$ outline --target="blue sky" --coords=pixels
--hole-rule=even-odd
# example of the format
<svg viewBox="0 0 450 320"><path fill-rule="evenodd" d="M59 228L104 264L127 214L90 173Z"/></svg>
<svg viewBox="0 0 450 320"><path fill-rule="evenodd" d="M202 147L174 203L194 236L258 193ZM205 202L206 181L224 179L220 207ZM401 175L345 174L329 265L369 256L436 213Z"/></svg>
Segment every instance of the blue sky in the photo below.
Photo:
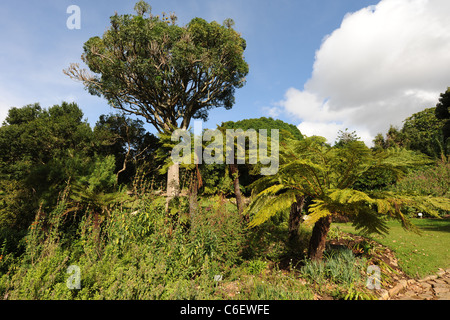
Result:
<svg viewBox="0 0 450 320"><path fill-rule="evenodd" d="M284 0L272 1L250 0L149 0L154 15L163 12L176 12L179 24L184 25L195 17L221 22L228 17L235 20L235 27L247 41L245 56L250 68L246 86L236 91L236 103L232 110L214 109L204 127L214 127L224 121L265 116L271 116L296 125L308 135L317 134L332 140L339 129L349 128L356 131L368 143L377 132L385 132L390 124L401 125L402 120L413 113L435 105L439 94L450 85L450 74L447 61L450 29L446 17L450 11L447 0ZM136 0L99 0L93 1L77 0L1 1L0 8L0 41L2 48L0 55L0 122L6 116L8 108L38 102L45 108L66 101L76 101L90 123L94 125L100 114L114 112L102 98L92 96L79 84L63 74L62 70L74 62L81 62L83 43L93 36L101 36L109 25L109 18L116 11L120 14L132 13ZM69 30L65 23L70 15L66 11L71 4L81 8L81 30Z"/></svg>

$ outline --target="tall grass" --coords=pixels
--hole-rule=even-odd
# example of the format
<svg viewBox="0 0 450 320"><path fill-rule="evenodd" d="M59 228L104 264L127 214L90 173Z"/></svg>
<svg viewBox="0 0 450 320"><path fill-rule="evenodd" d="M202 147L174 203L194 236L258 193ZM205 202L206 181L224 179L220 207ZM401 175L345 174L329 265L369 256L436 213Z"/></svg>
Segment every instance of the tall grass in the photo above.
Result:
<svg viewBox="0 0 450 320"><path fill-rule="evenodd" d="M367 262L363 259L355 257L350 249L342 249L340 250L329 250L324 253L324 261L306 261L300 270L301 274L305 277L316 283L321 284L328 280L338 284L344 284L348 285L362 281L362 273L367 269Z"/></svg>

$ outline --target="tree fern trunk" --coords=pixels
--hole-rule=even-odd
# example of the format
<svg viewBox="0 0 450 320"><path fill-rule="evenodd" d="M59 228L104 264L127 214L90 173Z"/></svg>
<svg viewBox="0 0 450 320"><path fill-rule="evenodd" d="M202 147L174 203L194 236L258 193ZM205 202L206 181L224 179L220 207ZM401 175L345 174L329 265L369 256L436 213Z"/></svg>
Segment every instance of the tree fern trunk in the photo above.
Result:
<svg viewBox="0 0 450 320"><path fill-rule="evenodd" d="M198 181L195 175L196 174L191 173L191 180L189 190L189 215L191 219L195 216L198 210Z"/></svg>
<svg viewBox="0 0 450 320"><path fill-rule="evenodd" d="M289 232L289 236L288 240L290 244L295 245L298 241L299 233L299 229L301 218L301 213L303 209L305 202L305 197L303 196L296 196L296 202L291 205L289 219L288 224Z"/></svg>
<svg viewBox="0 0 450 320"><path fill-rule="evenodd" d="M235 193L237 208L239 214L242 214L243 208L243 204L242 195L240 189L239 177L239 173L237 164L233 163L229 165L230 167L230 171L233 178L234 193Z"/></svg>
<svg viewBox="0 0 450 320"><path fill-rule="evenodd" d="M312 234L309 244L309 250L308 255L311 260L317 261L322 260L323 253L325 248L326 241L326 237L330 228L332 218L331 216L327 216L320 219L315 223Z"/></svg>
<svg viewBox="0 0 450 320"><path fill-rule="evenodd" d="M166 208L166 212L168 212L169 206L170 201L175 197L179 196L180 181L179 183L179 164L172 164L169 168L167 174L167 189Z"/></svg>

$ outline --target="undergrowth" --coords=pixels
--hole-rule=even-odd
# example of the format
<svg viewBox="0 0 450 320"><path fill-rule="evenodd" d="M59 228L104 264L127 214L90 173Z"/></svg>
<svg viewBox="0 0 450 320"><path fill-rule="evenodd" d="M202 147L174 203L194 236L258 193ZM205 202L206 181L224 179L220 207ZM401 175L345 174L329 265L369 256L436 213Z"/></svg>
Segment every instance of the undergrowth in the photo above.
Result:
<svg viewBox="0 0 450 320"><path fill-rule="evenodd" d="M119 300L221 299L268 300L280 299L295 300L313 299L320 295L331 295L334 299L372 298L360 290L364 277L365 261L348 252L326 251L324 262L318 263L302 260L302 245L295 252L283 245L287 229L285 221L273 221L254 229L248 229L241 216L236 213L235 206L231 205L222 197L209 198L207 204L199 206L199 211L193 216L189 216L187 200L180 198L168 215L165 209L165 198L143 192L126 206L122 204L111 209L108 214L74 211L65 192L53 211L48 213L40 209L26 235L17 246L21 251L11 252L9 244L3 244L0 262L0 299L71 299L89 300L94 299ZM75 266L79 271L80 287L76 288L69 286L74 277L69 266ZM301 229L301 242L307 242L310 232ZM290 254L294 258L287 267L280 267Z"/></svg>

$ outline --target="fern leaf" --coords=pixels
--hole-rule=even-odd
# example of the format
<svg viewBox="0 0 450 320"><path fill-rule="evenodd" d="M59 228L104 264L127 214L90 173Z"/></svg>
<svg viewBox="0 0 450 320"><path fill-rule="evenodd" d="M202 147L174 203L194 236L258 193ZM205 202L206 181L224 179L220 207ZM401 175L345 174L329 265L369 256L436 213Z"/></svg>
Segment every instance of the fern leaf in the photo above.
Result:
<svg viewBox="0 0 450 320"><path fill-rule="evenodd" d="M332 215L333 213L330 209L328 204L327 204L322 200L314 200L314 202L309 208L308 213L309 211L308 218L305 222L305 224L311 226L315 224L318 220L329 215Z"/></svg>
<svg viewBox="0 0 450 320"><path fill-rule="evenodd" d="M276 196L272 196L266 200L264 204L261 208L255 215L251 222L249 224L249 228L255 227L262 224L270 218L276 214L284 210L289 209L294 202L296 202L296 193L291 190Z"/></svg>
<svg viewBox="0 0 450 320"><path fill-rule="evenodd" d="M338 204L351 204L359 202L374 203L374 201L369 195L364 192L352 189L335 189L337 190L333 190L329 195L329 198L334 202Z"/></svg>

